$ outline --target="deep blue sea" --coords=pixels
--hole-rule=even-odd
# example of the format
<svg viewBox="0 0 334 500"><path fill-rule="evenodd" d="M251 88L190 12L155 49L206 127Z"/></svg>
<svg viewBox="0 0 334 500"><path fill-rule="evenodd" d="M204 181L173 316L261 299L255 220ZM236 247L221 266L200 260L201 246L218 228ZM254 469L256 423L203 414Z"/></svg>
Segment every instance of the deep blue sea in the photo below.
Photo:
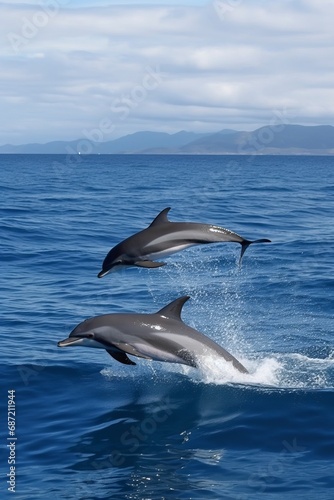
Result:
<svg viewBox="0 0 334 500"><path fill-rule="evenodd" d="M1 498L32 500L164 500L238 500L277 499L330 500L334 499L334 347L333 326L334 282L334 157L289 156L97 156L1 155L0 160L1 256L0 288L1 298L1 423ZM248 368L250 375L240 374L223 360L206 359L201 369L137 359L137 366L121 365L102 350L83 348L59 349L56 342L65 338L76 325L88 317L113 312L156 312L170 301L186 293L192 297L183 308L183 320L225 347ZM168 265L154 270L132 268L97 279L103 259L111 247L126 237L146 227L161 210L170 205L169 220L210 223L226 227L249 239L270 238L273 243L250 246L239 269L240 244L223 243L193 247L167 258ZM8 391L15 391L15 441L10 438L7 423ZM15 494L8 491L9 456L15 456Z"/></svg>

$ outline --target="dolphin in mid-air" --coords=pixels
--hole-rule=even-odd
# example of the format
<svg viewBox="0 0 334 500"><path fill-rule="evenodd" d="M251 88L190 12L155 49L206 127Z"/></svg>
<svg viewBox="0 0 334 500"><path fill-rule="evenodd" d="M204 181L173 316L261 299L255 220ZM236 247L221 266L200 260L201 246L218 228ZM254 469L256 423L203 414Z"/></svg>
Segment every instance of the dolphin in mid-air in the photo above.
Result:
<svg viewBox="0 0 334 500"><path fill-rule="evenodd" d="M156 313L150 314L131 314L119 313L102 315L87 319L74 328L67 339L58 342L58 347L77 346L82 346L105 349L114 359L124 364L136 365L127 355L153 360L174 363L178 363L198 368L198 358L202 356L213 355L223 358L227 361L232 363L234 367L242 373L248 373L247 369L233 356L223 348L205 335L186 325L181 318L182 307L190 296L183 296L168 304Z"/></svg>
<svg viewBox="0 0 334 500"><path fill-rule="evenodd" d="M129 266L135 266L149 268L156 268L166 264L156 260L170 255L193 245L206 244L220 242L236 242L241 244L240 264L244 253L248 246L253 243L271 242L267 239L260 239L253 241L247 240L230 230L214 225L189 222L170 222L167 217L170 207L168 207L159 213L159 214L147 228L135 234L124 240L111 249L103 261L102 268L98 275L99 278L114 270Z"/></svg>

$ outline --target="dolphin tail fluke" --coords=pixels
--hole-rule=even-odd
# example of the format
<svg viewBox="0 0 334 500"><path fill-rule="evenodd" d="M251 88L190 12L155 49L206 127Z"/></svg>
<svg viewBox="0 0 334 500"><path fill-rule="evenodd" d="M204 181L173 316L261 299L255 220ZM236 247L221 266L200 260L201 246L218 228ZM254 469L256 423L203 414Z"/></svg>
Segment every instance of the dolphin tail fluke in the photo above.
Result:
<svg viewBox="0 0 334 500"><path fill-rule="evenodd" d="M268 239L259 239L257 240L251 241L247 240L243 240L241 244L242 247L239 261L239 265L241 265L242 259L244 254L246 250L251 244L258 243L268 243L272 241Z"/></svg>

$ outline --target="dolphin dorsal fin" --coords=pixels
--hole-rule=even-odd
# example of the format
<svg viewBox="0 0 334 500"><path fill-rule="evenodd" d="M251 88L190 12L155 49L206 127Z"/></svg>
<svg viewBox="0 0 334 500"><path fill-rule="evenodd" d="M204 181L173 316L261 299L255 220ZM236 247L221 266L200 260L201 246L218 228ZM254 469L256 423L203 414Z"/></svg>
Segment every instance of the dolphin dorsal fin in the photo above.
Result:
<svg viewBox="0 0 334 500"><path fill-rule="evenodd" d="M188 296L183 296L173 301L167 305L157 312L157 314L165 317L182 321L181 318L181 314L182 308L185 303L190 297Z"/></svg>
<svg viewBox="0 0 334 500"><path fill-rule="evenodd" d="M171 208L172 207L167 207L159 213L155 219L154 219L150 225L150 227L160 224L164 223L169 222L167 215Z"/></svg>

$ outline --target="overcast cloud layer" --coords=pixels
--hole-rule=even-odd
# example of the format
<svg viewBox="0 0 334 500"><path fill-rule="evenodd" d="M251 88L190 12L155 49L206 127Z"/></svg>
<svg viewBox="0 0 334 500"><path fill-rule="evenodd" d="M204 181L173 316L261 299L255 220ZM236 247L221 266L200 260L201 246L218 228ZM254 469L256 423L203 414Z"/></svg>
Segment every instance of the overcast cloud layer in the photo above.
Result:
<svg viewBox="0 0 334 500"><path fill-rule="evenodd" d="M46 0L42 2L0 2L0 23L2 36L0 62L1 85L0 90L1 115L0 144L16 144L76 139L90 134L105 141L140 130L175 132L182 130L202 132L229 128L249 130L281 120L287 123L314 124L334 124L334 37L333 33L334 5L333 0L282 0L278 2L255 0L218 0L211 2L185 0L183 6L167 1L143 5L138 1L129 2L99 1L89 8L89 0Z"/></svg>

